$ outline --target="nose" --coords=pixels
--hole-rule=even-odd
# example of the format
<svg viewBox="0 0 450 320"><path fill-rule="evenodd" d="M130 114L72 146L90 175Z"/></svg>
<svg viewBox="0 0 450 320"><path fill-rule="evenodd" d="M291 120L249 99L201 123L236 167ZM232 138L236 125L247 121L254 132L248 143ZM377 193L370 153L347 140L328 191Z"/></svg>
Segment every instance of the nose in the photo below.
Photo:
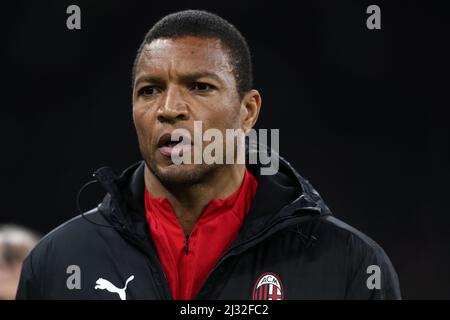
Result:
<svg viewBox="0 0 450 320"><path fill-rule="evenodd" d="M158 114L157 117L160 122L166 122L173 123L179 121L188 119L188 105L180 92L180 90L175 87L169 87L166 92L166 96L161 106L158 110Z"/></svg>

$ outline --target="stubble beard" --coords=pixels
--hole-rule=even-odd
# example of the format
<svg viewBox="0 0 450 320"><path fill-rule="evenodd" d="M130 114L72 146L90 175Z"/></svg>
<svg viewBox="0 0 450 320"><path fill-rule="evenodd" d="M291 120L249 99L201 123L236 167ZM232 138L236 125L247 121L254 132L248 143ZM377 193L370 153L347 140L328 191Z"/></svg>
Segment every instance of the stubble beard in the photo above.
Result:
<svg viewBox="0 0 450 320"><path fill-rule="evenodd" d="M146 164L151 173L159 180L162 185L168 189L176 189L185 188L196 185L204 184L213 179L220 170L223 165L219 164L183 164L177 165L172 163L170 164L160 166L153 158L149 157L144 158Z"/></svg>

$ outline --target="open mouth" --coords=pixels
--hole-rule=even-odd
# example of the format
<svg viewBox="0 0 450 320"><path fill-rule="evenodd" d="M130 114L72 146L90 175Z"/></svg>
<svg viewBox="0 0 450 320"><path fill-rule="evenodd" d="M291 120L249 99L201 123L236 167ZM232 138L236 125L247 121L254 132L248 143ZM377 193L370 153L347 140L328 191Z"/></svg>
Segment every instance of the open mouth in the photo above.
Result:
<svg viewBox="0 0 450 320"><path fill-rule="evenodd" d="M160 136L157 145L158 149L162 155L167 157L171 157L172 153L182 156L186 150L191 148L191 141L189 137L181 136L176 138L172 138L172 133L165 133Z"/></svg>

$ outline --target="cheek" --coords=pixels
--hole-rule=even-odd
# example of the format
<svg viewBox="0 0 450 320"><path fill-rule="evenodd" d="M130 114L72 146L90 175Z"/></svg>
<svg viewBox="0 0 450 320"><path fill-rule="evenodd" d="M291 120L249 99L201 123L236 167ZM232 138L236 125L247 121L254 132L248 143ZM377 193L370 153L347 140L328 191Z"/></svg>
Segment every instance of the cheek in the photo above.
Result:
<svg viewBox="0 0 450 320"><path fill-rule="evenodd" d="M133 119L135 127L138 133L138 134L142 133L142 128L146 127L143 124L144 120L143 113L142 111L135 108L133 108Z"/></svg>
<svg viewBox="0 0 450 320"><path fill-rule="evenodd" d="M212 125L210 126L219 129L229 129L238 128L240 125L239 121L240 117L240 103L233 98L227 95L219 97L212 103L216 106L212 108L208 108L208 119L210 119L209 123Z"/></svg>
<svg viewBox="0 0 450 320"><path fill-rule="evenodd" d="M151 122L154 115L152 111L152 107L145 103L140 102L142 103L135 103L133 106L133 111L132 109L133 114L133 118L135 123L140 126L146 125L146 126Z"/></svg>
<svg viewBox="0 0 450 320"><path fill-rule="evenodd" d="M203 127L203 131L206 131L208 129L217 129L222 132L224 138L226 135L226 130L229 129L236 129L240 128L240 124L239 123L235 118L235 117L232 113L228 112L225 113L221 112L222 113L217 113L212 117L207 120L209 121L205 121Z"/></svg>
<svg viewBox="0 0 450 320"><path fill-rule="evenodd" d="M240 127L240 126L239 118L240 120L239 112L239 107L234 105L227 105L217 114L216 121L222 128L227 129L235 129Z"/></svg>
<svg viewBox="0 0 450 320"><path fill-rule="evenodd" d="M138 107L134 107L133 110L133 119L137 134L139 139L142 143L151 141L152 133L150 129L154 127L152 124L152 115L147 111L148 109Z"/></svg>

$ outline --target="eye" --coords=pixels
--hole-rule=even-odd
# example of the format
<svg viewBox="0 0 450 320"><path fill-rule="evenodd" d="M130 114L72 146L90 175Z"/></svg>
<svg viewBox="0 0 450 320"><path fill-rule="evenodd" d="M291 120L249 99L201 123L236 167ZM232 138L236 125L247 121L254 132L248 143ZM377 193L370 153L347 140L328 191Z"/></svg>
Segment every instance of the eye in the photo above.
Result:
<svg viewBox="0 0 450 320"><path fill-rule="evenodd" d="M157 93L158 91L159 90L155 87L151 86L146 86L139 89L138 94L140 96L151 96Z"/></svg>
<svg viewBox="0 0 450 320"><path fill-rule="evenodd" d="M204 91L209 91L215 88L215 87L207 83L201 82L194 82L192 86L191 85L191 90Z"/></svg>

